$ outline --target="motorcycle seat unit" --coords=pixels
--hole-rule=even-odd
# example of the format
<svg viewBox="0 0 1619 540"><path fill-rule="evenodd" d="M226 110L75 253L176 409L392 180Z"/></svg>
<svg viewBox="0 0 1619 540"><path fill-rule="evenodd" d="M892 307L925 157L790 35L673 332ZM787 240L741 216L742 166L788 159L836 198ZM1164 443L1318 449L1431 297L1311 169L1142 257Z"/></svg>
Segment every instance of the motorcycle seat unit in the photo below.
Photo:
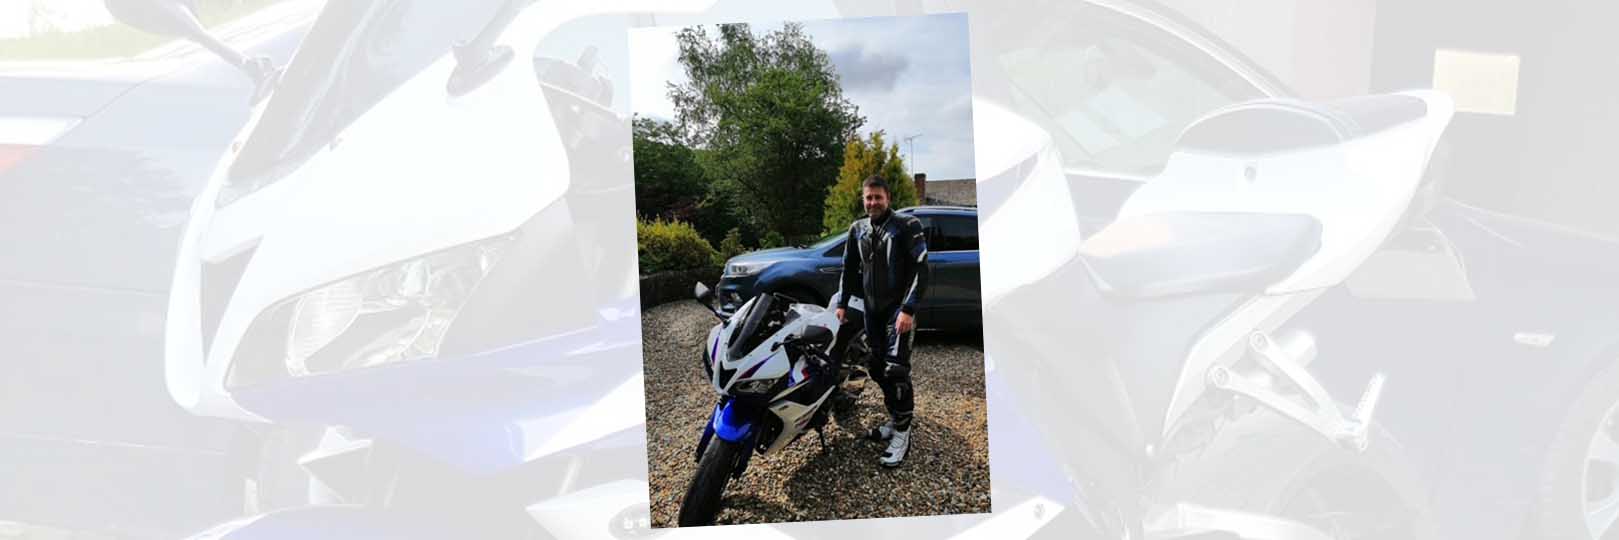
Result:
<svg viewBox="0 0 1619 540"><path fill-rule="evenodd" d="M1258 292L1292 273L1321 247L1321 224L1315 219L1306 215L1221 212L1172 212L1128 217L1111 224L1084 242L1079 254L1099 292L1114 298L1142 299L1191 294L1233 292Z"/></svg>
<svg viewBox="0 0 1619 540"><path fill-rule="evenodd" d="M1325 147L1367 137L1393 127L1421 120L1429 112L1426 102L1417 97L1396 94L1352 97L1328 102L1311 102L1281 98L1250 101L1228 107L1188 128L1177 142L1177 148L1232 156L1255 157L1313 147Z"/></svg>

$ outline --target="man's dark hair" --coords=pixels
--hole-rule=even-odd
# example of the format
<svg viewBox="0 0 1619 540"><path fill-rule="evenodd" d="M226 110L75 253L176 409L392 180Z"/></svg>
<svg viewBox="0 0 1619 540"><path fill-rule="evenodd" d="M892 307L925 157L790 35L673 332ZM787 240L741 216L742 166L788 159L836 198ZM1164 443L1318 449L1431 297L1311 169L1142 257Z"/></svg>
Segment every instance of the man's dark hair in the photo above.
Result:
<svg viewBox="0 0 1619 540"><path fill-rule="evenodd" d="M884 190L886 195L892 198L892 191L887 183L877 175L871 175L866 178L862 185L863 189L869 189L876 188Z"/></svg>

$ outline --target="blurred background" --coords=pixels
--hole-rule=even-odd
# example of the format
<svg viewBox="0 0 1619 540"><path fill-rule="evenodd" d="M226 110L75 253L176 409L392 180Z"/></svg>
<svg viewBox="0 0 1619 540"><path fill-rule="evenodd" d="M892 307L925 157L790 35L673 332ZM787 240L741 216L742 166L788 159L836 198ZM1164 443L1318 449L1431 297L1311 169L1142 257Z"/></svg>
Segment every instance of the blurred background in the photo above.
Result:
<svg viewBox="0 0 1619 540"><path fill-rule="evenodd" d="M234 425L188 414L173 403L164 387L162 325L177 241L192 199L247 117L253 85L242 73L192 42L145 33L115 22L101 0L6 0L0 3L0 243L7 255L0 269L0 332L8 347L0 368L0 522L24 523L11 532L31 538L46 529L151 537L173 536L241 513L240 466L227 458ZM247 53L287 62L321 6L319 2L267 0L204 0L197 3L199 19L223 42Z"/></svg>
<svg viewBox="0 0 1619 540"><path fill-rule="evenodd" d="M1588 178L1590 171L1610 170L1611 150L1619 146L1619 132L1611 128L1619 117L1619 59L1612 54L1619 44L1610 22L1619 19L1619 4L1578 0L1552 0L1541 2L1476 2L1461 0L1168 0L1164 3L1223 39L1280 78L1305 99L1329 98L1433 86L1451 93L1461 113L1451 127L1452 178L1451 195L1483 207L1563 224L1611 236L1619 235L1619 219L1609 209L1619 190L1612 178Z"/></svg>
<svg viewBox="0 0 1619 540"><path fill-rule="evenodd" d="M0 251L0 341L8 350L0 361L0 537L175 537L239 515L253 505L241 480L256 465L240 447L243 432L262 428L186 414L164 390L162 326L175 249L188 206L248 116L255 85L238 70L195 43L144 33L114 22L101 0L0 0ZM1226 41L1303 98L1330 98L1416 87L1438 87L1455 97L1459 110L1448 135L1446 191L1462 201L1599 235L1619 237L1619 216L1608 209L1619 196L1609 160L1619 141L1619 34L1612 31L1619 3L1570 0L1487 2L1456 0L1167 0L1160 6ZM285 65L323 6L312 0L197 0L197 13L210 32L232 48ZM602 42L617 99L612 105L628 125L626 62L610 60L623 52L623 27L684 23L650 16L566 26L558 32L557 57L574 59L583 42ZM851 2L777 15L772 18L914 14L924 9L921 2L900 0L880 7Z"/></svg>

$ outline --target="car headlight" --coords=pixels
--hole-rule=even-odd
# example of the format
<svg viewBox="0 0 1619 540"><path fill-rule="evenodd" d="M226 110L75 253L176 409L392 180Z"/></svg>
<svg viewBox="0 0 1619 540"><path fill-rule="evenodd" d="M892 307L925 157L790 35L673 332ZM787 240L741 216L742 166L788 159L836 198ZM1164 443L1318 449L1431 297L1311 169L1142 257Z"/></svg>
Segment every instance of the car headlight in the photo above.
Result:
<svg viewBox="0 0 1619 540"><path fill-rule="evenodd" d="M736 383L733 387L733 393L738 394L762 394L771 390L775 385L778 379L757 379Z"/></svg>
<svg viewBox="0 0 1619 540"><path fill-rule="evenodd" d="M515 235L507 235L450 249L398 263L331 283L274 304L255 320L237 350L228 381L233 388L288 377L299 377L419 359L435 356L447 332L471 294L492 269Z"/></svg>
<svg viewBox="0 0 1619 540"><path fill-rule="evenodd" d="M745 277L757 274L772 265L776 261L755 261L753 262L731 262L726 264L722 277L723 278Z"/></svg>

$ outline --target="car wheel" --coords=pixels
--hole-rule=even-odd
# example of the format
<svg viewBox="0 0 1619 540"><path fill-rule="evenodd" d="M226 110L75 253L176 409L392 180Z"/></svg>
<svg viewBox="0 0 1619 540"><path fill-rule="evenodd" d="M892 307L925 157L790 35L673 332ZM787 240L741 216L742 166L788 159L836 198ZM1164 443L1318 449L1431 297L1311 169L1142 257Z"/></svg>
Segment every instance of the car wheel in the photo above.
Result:
<svg viewBox="0 0 1619 540"><path fill-rule="evenodd" d="M1619 363L1606 368L1599 376L1592 378L1570 408L1548 453L1548 460L1543 468L1530 537L1538 538L1602 539L1619 540Z"/></svg>

